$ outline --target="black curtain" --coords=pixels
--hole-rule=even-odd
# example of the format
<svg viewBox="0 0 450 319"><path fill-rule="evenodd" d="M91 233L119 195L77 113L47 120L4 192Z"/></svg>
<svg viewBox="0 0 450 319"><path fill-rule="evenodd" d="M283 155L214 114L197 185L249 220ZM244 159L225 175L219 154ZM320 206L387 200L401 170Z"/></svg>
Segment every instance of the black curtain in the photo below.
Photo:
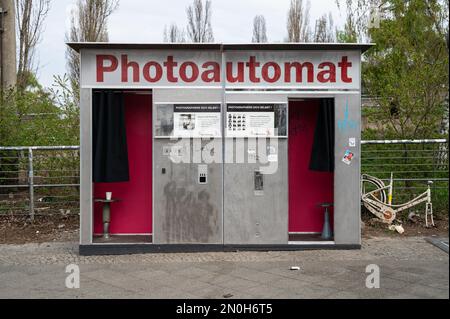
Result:
<svg viewBox="0 0 450 319"><path fill-rule="evenodd" d="M93 182L122 182L129 181L129 171L125 117L124 97L122 93L103 90L105 91L94 91L93 96Z"/></svg>
<svg viewBox="0 0 450 319"><path fill-rule="evenodd" d="M335 149L334 145L335 139L335 127L334 104L334 99L330 98L325 99L321 99L319 109L318 116L315 129L314 140L311 155L309 169L315 171L330 172L334 172L335 162Z"/></svg>

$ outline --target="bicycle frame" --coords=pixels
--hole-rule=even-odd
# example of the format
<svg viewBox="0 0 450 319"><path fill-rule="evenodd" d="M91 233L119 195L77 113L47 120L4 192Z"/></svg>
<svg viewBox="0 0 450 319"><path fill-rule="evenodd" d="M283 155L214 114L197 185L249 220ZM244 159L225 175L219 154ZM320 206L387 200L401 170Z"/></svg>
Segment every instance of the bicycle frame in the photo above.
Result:
<svg viewBox="0 0 450 319"><path fill-rule="evenodd" d="M396 205L392 204L393 194L393 174L391 173L390 183L386 186L383 181L375 177L365 174L362 175L361 184L361 199L365 207L372 213L386 223L390 224L395 220L398 213L405 210L420 204L426 201L425 214L425 219L426 227L429 227L428 219L430 218L430 222L432 226L435 226L434 222L431 198L431 186L432 182L428 182L428 186L426 191L406 203ZM364 183L372 183L377 187L376 189L367 193L365 191L365 187ZM380 194L381 200L376 197L376 194Z"/></svg>

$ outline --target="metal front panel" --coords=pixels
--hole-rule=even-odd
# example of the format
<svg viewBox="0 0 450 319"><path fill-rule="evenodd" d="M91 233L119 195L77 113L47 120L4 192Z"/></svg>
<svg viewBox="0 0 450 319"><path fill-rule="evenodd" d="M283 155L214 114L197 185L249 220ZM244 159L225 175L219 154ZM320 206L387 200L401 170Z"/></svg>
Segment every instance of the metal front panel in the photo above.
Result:
<svg viewBox="0 0 450 319"><path fill-rule="evenodd" d="M153 149L153 216L154 243L214 243L237 244L286 244L288 240L288 160L287 139L278 138L278 168L276 173L263 175L263 189L256 189L260 178L255 175L261 164L242 163L215 164L192 163L174 164L167 156L167 148L177 143L169 138L154 138ZM82 50L83 64L80 117L81 167L80 213L81 217L80 236L82 244L92 244L92 93L89 87L130 88L154 88L154 103L178 103L191 102L225 104L225 87L225 70L220 51L180 52L174 54L164 51L132 50L119 48L114 50ZM248 79L233 87L242 89L247 85L252 88L277 88L294 89L298 91L250 91L246 93L235 91L227 102L279 102L288 98L306 98L335 97L336 131L335 149L336 153L334 227L336 244L360 244L360 211L359 188L360 160L360 104L359 85L360 51L347 51L338 51L333 59L333 52L303 52L300 56L297 51L285 52L280 51L273 55L258 50L243 52L224 52L223 56L235 62L248 61L249 55L254 55L263 63L274 61L280 65L295 56L297 60L309 58L314 63L329 60L336 64L338 56L349 55L353 64L351 74L353 82L342 85L335 83L297 85L293 87L285 84L249 83ZM201 63L205 61L215 61L221 63L221 83L191 83L187 85L180 83L178 89L168 89L168 83L133 82L131 68L126 83L121 82L121 73L105 73L105 82L100 84L95 81L95 54L121 54L131 52L130 59L139 62L141 81L143 64L153 59L163 63L167 52L181 60L192 60ZM343 163L342 159L347 148L355 154L350 165ZM338 121L348 120L357 126L343 126L340 130ZM195 153L194 141L190 138L189 157ZM199 182L200 171L207 174L207 183ZM356 146L349 149L349 138L356 138ZM333 91L313 91L318 88L326 88ZM205 146L209 141L203 140L200 147ZM339 91L341 87L351 91ZM248 153L247 143L243 146ZM347 100L349 108L346 112Z"/></svg>
<svg viewBox="0 0 450 319"><path fill-rule="evenodd" d="M336 244L360 244L361 240L360 219L361 210L360 199L360 167L361 163L360 156L361 127L360 123L361 111L359 94L354 94L350 95L335 96L335 117L336 123L335 146L334 211L334 224L335 240ZM347 149L354 154L350 164L343 163L343 158ZM356 142L355 146L350 146L350 139L354 138Z"/></svg>
<svg viewBox="0 0 450 319"><path fill-rule="evenodd" d="M93 228L93 202L92 198L93 194L92 173L92 96L92 89L81 89L80 92L80 244L92 244Z"/></svg>
<svg viewBox="0 0 450 319"><path fill-rule="evenodd" d="M162 137L154 138L153 149L153 222L154 244L179 243L221 244L223 240L222 213L222 172L221 155L222 139L217 137L214 144L210 139L191 138L177 139ZM201 103L221 104L221 90L209 89L204 90L182 89L154 89L153 93L154 111L154 121L156 120L158 107L168 105L172 103ZM202 150L206 147L214 147L214 157L217 161L207 164L202 158ZM182 148L183 159L172 157L167 153L173 150L178 150ZM203 176L206 171L206 180L200 180L200 172ZM154 136L162 135L155 132Z"/></svg>
<svg viewBox="0 0 450 319"><path fill-rule="evenodd" d="M263 186L261 191L255 184L255 171L259 171L266 164L254 163L230 163L225 164L224 171L224 244L287 244L288 240L288 195L287 162L287 139L279 138L277 147L278 159L278 166L276 172L272 174L263 174ZM236 149L236 139L227 139L226 149L232 147ZM246 138L243 146L245 158L249 150L248 140Z"/></svg>
<svg viewBox="0 0 450 319"><path fill-rule="evenodd" d="M222 89L201 88L195 89L184 88L172 89L167 89L159 88L154 90L153 91L153 98L155 103L184 103L188 102L192 103L199 102L214 102L219 104L221 103Z"/></svg>
<svg viewBox="0 0 450 319"><path fill-rule="evenodd" d="M222 164L218 163L209 164L201 163L174 163L167 154L169 149L173 146L177 147L181 143L168 139L154 139L154 174L154 207L154 243L160 244L173 243L185 243L218 244L222 243ZM191 139L185 139L182 152L192 161L194 152L201 152L200 148L205 146L211 141L197 139L198 145ZM217 148L220 153L221 140L219 139ZM200 178L200 172L203 176L206 170L206 179Z"/></svg>

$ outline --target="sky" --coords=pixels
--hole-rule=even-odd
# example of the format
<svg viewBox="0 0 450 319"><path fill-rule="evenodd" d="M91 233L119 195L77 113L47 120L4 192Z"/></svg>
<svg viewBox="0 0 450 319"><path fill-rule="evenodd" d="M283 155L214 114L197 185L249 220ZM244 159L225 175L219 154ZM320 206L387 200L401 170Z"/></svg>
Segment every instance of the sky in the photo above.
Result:
<svg viewBox="0 0 450 319"><path fill-rule="evenodd" d="M110 42L163 42L164 26L175 22L179 27L185 27L187 23L186 14L186 7L191 4L193 0L121 0L119 8L110 16L108 25ZM251 42L253 17L258 14L263 14L266 20L267 33L269 42L282 42L286 35L286 21L290 0L212 0L212 24L215 42L240 43ZM65 45L65 33L70 27L70 12L75 8L76 0L53 0L50 11L45 22L44 31L40 42L37 47L36 62L38 66L37 74L40 82L47 87L53 85L53 76L66 74ZM336 0L311 0L310 14L311 18L311 23L324 14L332 13L335 25L342 25L345 18L344 13L337 10Z"/></svg>

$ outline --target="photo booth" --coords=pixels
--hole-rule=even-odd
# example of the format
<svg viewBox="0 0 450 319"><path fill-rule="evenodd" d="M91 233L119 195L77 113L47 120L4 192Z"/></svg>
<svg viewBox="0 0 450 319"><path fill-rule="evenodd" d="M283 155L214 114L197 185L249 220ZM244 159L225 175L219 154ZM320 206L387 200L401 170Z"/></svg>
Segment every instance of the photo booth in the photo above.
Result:
<svg viewBox="0 0 450 319"><path fill-rule="evenodd" d="M310 248L359 248L361 243L360 220L361 62L361 55L371 44L300 44L292 43L270 44L156 44L68 43L81 56L80 111L81 178L80 199L80 254L122 254L142 252L250 250L290 250Z"/></svg>

